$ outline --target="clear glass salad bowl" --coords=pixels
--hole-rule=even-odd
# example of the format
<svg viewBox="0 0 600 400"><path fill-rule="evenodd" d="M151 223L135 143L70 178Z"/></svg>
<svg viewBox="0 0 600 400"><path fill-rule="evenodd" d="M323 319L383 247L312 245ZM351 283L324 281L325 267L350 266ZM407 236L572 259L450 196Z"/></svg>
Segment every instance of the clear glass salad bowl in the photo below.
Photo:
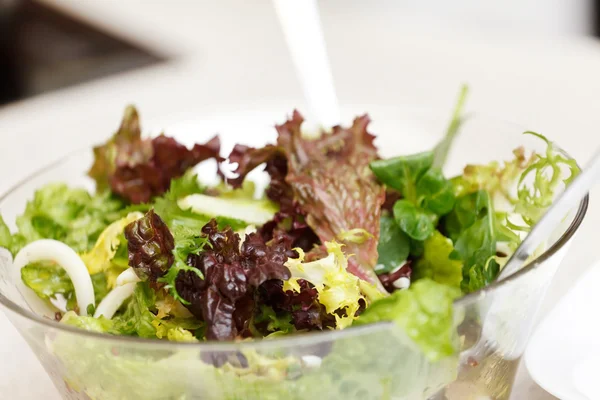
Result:
<svg viewBox="0 0 600 400"><path fill-rule="evenodd" d="M543 253L514 275L455 301L455 323L458 349L455 355L433 362L393 323L381 323L343 330L301 334L264 340L233 343L181 343L106 335L82 330L33 314L18 292L12 277L10 253L0 248L0 302L8 317L31 347L65 399L233 399L429 399L505 399L509 397L519 361L523 353L539 307L548 286L586 212L588 201L586 197L564 220L562 226L552 233ZM522 135L523 128L485 116L471 115L464 123L450 153L446 169L447 177L456 174L468 163L487 163L494 160L510 160L514 148L522 146L529 150L544 151L546 145L537 138ZM378 136L377 143L383 156L406 154L430 148L443 134L447 119L437 117L446 114L417 111L379 108L381 116L374 112L372 130ZM84 175L91 162L91 150L85 150L69 156L27 178L0 199L0 208L8 223L21 212L36 188L50 182L59 181L91 188L91 181ZM431 299L430 307L435 307L435 299ZM258 136L246 135L254 141Z"/></svg>

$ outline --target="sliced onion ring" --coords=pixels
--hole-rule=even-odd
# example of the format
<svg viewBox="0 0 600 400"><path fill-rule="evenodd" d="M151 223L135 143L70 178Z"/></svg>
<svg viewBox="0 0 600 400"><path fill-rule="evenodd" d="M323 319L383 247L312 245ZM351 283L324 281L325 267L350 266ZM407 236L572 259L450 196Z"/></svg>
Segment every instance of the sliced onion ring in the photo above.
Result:
<svg viewBox="0 0 600 400"><path fill-rule="evenodd" d="M132 268L130 267L124 271L117 277L116 282L116 286L122 286L128 283L136 283L141 281L140 279Z"/></svg>
<svg viewBox="0 0 600 400"><path fill-rule="evenodd" d="M95 305L94 290L91 277L85 265L78 254L72 249L64 243L50 239L42 239L33 242L22 248L15 257L13 263L13 279L17 288L34 312L48 315L50 309L45 302L37 296L33 290L28 287L22 282L21 273L21 269L30 263L44 261L51 261L62 267L68 274L73 284L74 288L80 315L87 315L87 310L89 305Z"/></svg>
<svg viewBox="0 0 600 400"><path fill-rule="evenodd" d="M133 269L134 268L128 268L119 275L116 280L116 287L109 292L105 298L101 301L96 310L94 316L96 319L102 315L106 318L111 319L124 302L126 300L133 294L137 282L141 281Z"/></svg>
<svg viewBox="0 0 600 400"><path fill-rule="evenodd" d="M99 304L94 314L95 319L103 315L106 318L111 319L126 299L127 300L133 293L137 283L133 282L127 283L121 286L114 287Z"/></svg>

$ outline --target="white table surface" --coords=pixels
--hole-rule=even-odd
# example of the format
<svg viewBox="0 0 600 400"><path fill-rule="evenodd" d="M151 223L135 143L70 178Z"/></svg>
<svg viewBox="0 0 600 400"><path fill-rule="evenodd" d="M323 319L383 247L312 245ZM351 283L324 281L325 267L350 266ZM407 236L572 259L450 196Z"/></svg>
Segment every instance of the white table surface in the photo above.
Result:
<svg viewBox="0 0 600 400"><path fill-rule="evenodd" d="M0 192L4 192L21 177L73 150L100 141L113 132L124 105L133 102L139 106L144 121L159 121L166 125L184 111L196 111L201 115L227 110L249 111L275 104L302 108L301 92L270 4L266 1L198 1L192 2L126 1L97 0L73 1L43 0L49 4L64 9L164 55L175 56L173 62L85 84L0 108ZM450 107L461 82L468 82L472 88L468 109L501 116L551 137L583 163L600 143L598 101L600 94L600 43L586 38L538 38L476 33L393 12L392 2L384 1L377 7L365 7L360 2L335 0L322 2L322 17L340 102L348 104L414 104L435 107ZM0 353L7 362L0 363L0 393L9 394L11 399L59 399L58 395L35 358L4 316L0 313ZM594 195L586 219L554 281L542 310L544 315L594 260L595 232L600 220L600 209ZM554 399L534 384L523 367L518 376L513 398L543 400Z"/></svg>

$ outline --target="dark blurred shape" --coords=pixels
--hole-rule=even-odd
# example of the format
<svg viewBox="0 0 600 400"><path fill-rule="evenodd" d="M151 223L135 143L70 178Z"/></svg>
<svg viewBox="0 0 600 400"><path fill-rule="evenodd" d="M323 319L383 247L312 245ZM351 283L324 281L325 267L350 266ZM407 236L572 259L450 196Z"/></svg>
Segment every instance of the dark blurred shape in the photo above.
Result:
<svg viewBox="0 0 600 400"><path fill-rule="evenodd" d="M122 39L115 37L92 26L32 0L0 0L0 105L34 95L110 75L115 73L145 66L165 60L146 49L142 49Z"/></svg>
<svg viewBox="0 0 600 400"><path fill-rule="evenodd" d="M599 37L600 37L600 0L592 0L593 8L592 6L592 10L593 26L592 27L594 36Z"/></svg>

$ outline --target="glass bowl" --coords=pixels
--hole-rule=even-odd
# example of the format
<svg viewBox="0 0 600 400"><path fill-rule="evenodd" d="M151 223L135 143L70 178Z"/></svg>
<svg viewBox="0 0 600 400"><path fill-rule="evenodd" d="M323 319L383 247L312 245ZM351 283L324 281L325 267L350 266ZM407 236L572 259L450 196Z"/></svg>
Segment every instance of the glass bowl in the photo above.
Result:
<svg viewBox="0 0 600 400"><path fill-rule="evenodd" d="M344 330L302 334L265 340L230 343L180 343L105 335L81 330L32 313L16 289L10 273L11 257L5 249L0 249L0 302L9 319L31 347L65 399L219 399L407 399L507 399L510 394L517 367L547 288L586 212L588 201L587 197L565 218L561 227L552 232L544 253L512 276L455 301L456 336L459 347L455 355L436 362L429 361L405 334L392 323L382 323ZM522 135L523 129L510 123L479 115L471 115L465 122L449 156L446 171L450 175L459 173L466 164L511 159L513 149L522 145L529 150L544 151L546 145L539 139ZM420 110L377 107L371 115L374 121L371 131L378 135L377 143L383 156L393 156L431 148L444 132L447 121L446 114ZM87 149L70 155L30 176L0 198L0 210L9 224L20 213L36 188L54 181L93 188L85 173L91 162L91 150ZM254 132L243 132L241 137L256 145L273 134L265 132L267 120ZM195 139L188 122L185 128L175 127L167 132L185 141ZM225 148L240 139L224 135Z"/></svg>

